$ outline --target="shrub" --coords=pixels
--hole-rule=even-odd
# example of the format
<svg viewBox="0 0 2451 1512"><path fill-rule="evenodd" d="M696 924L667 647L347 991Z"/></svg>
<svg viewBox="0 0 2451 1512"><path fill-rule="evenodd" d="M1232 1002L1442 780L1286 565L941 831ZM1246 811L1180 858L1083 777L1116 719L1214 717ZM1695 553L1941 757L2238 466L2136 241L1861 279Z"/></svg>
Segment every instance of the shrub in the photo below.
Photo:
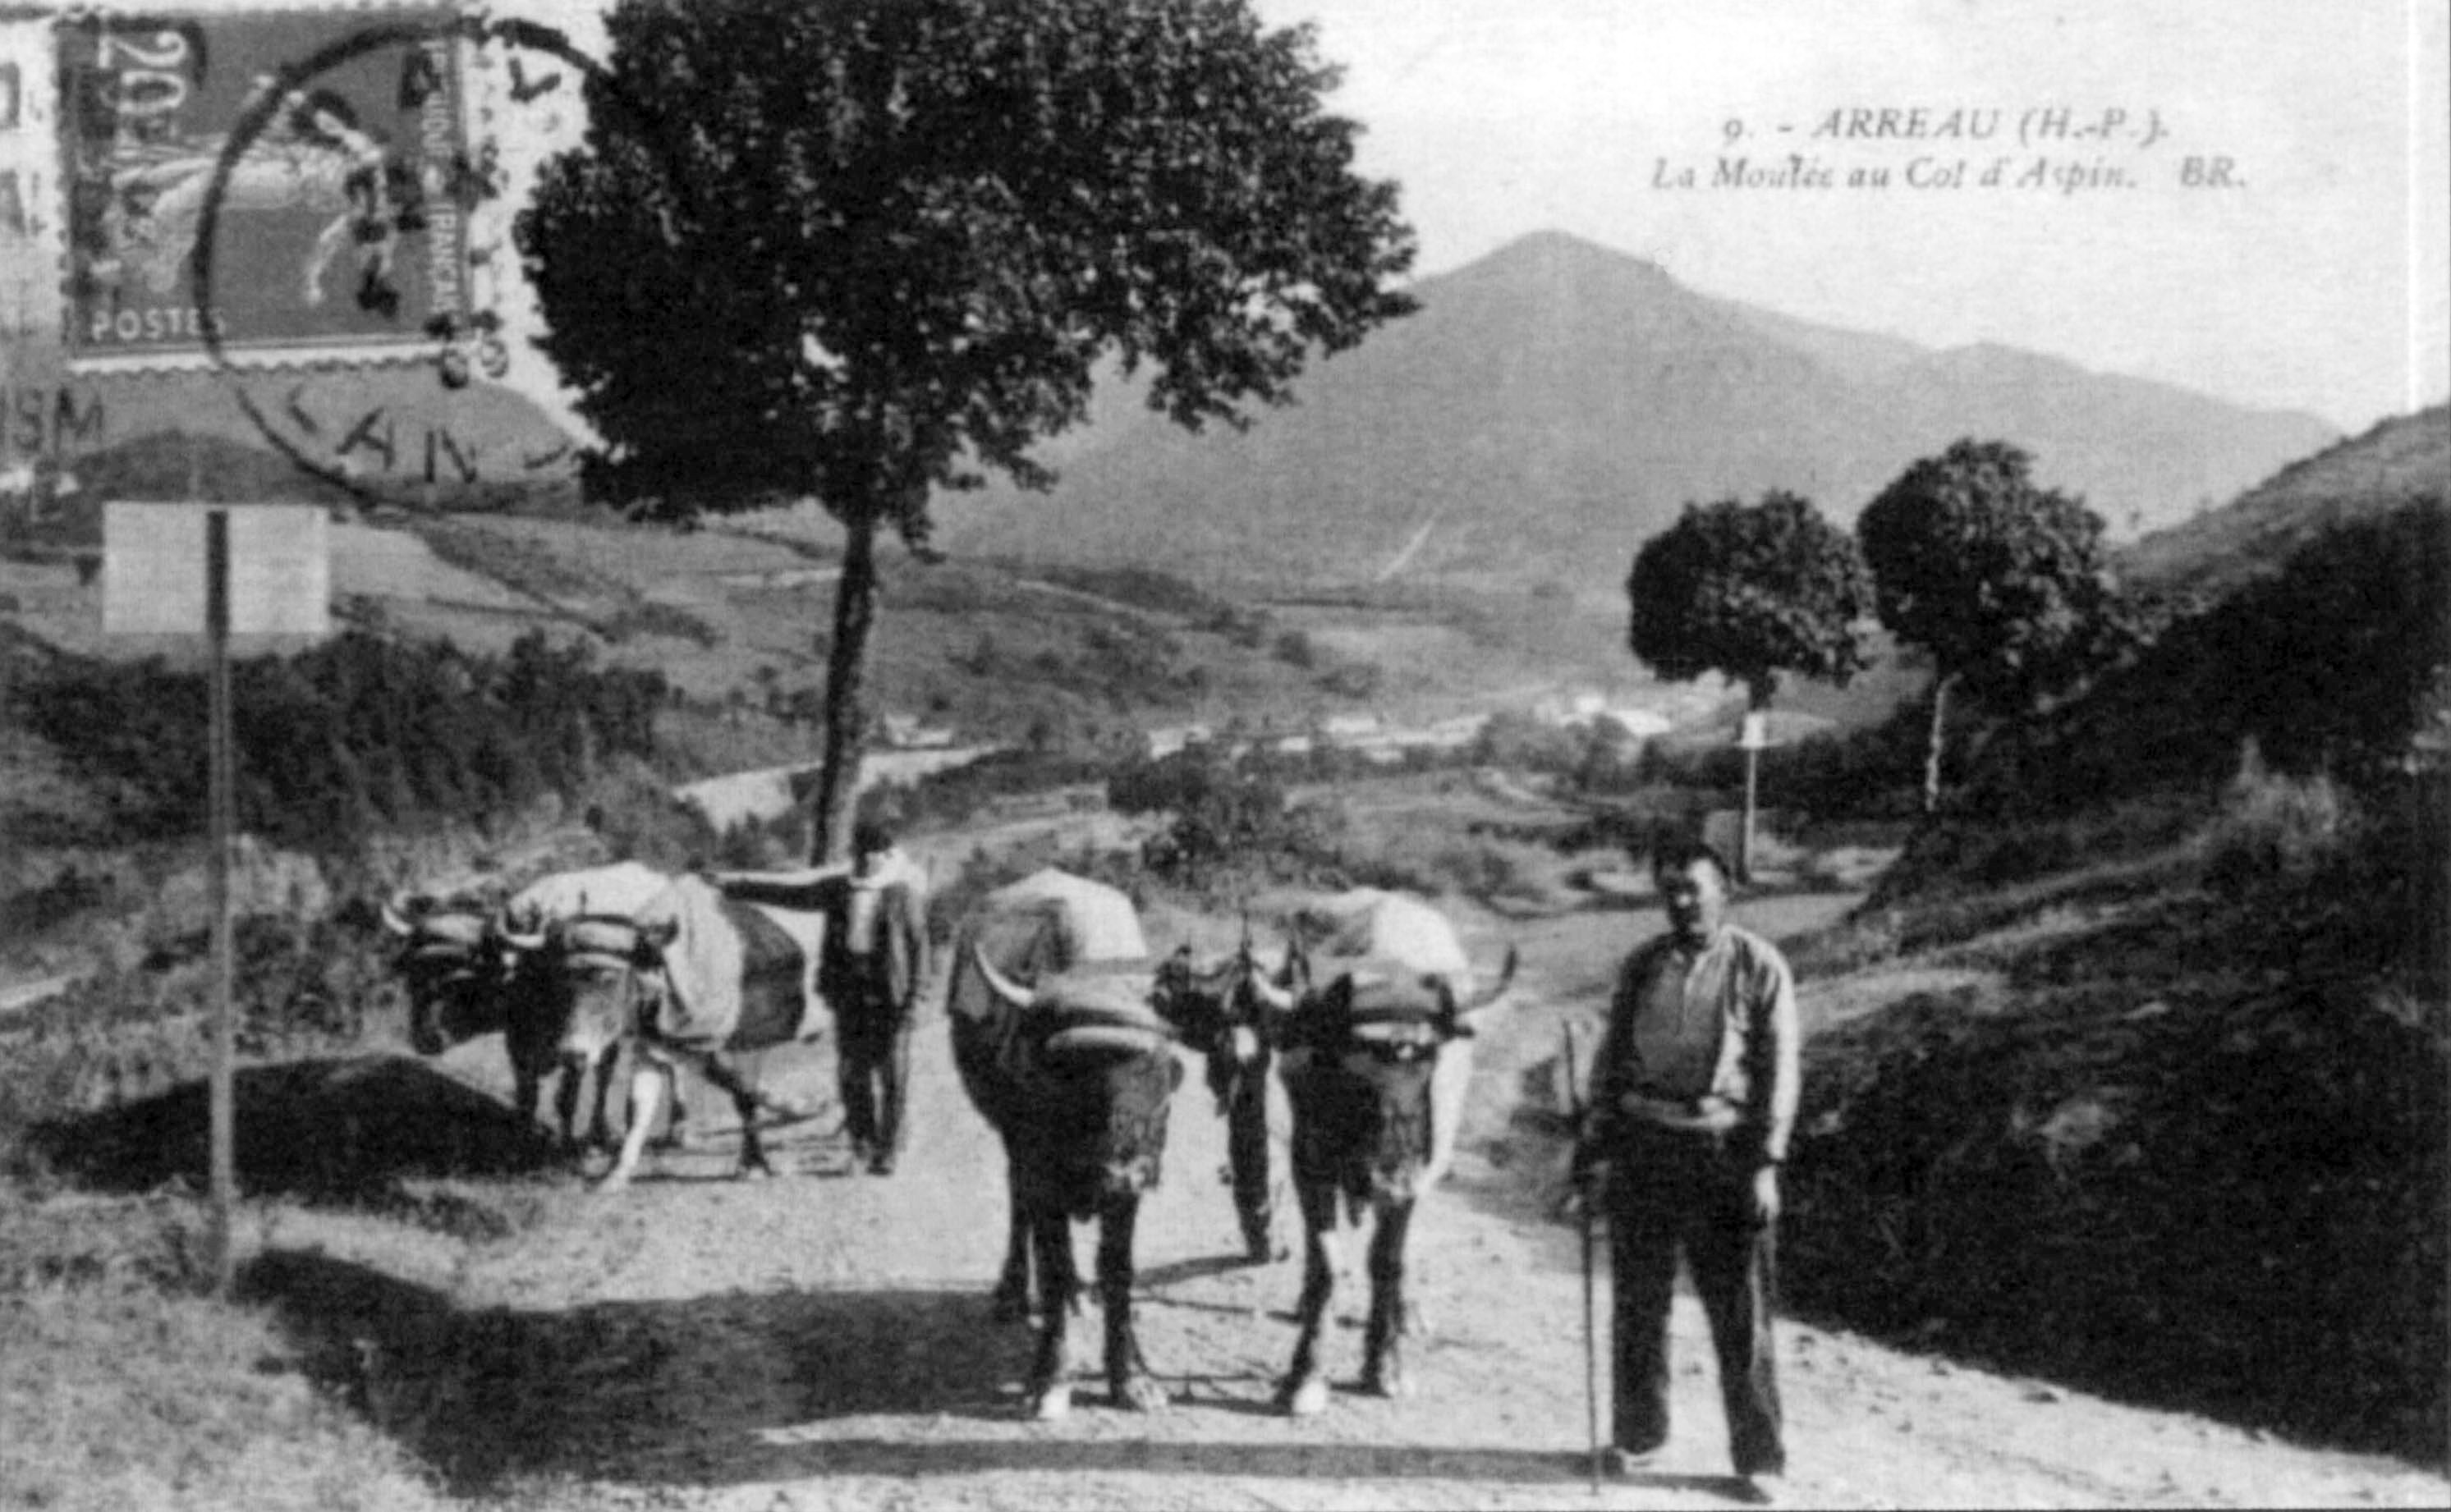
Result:
<svg viewBox="0 0 2451 1512"><path fill-rule="evenodd" d="M2252 737L2244 745L2239 770L2226 791L2221 812L2204 833L2201 843L2206 883L2231 895L2270 879L2307 880L2326 872L2351 853L2361 828L2356 803L2325 774L2295 779L2271 773L2265 766Z"/></svg>
<svg viewBox="0 0 2451 1512"><path fill-rule="evenodd" d="M2437 671L2451 642L2451 502L2439 493L2381 516L2337 526L2293 553L2279 572L2169 625L2132 664L2035 727L2011 732L1976 776L2000 808L2075 807L2156 785L2208 789L2232 766L2242 741L2251 737L2273 770L2299 775L2324 771L2353 788L2367 789L2397 776L2434 708Z"/></svg>
<svg viewBox="0 0 2451 1512"><path fill-rule="evenodd" d="M516 811L547 791L571 794L614 756L650 756L665 686L658 673L596 667L584 644L557 649L540 632L522 636L503 659L464 653L446 643L410 646L352 629L304 655L247 659L231 669L239 825L285 845L325 853L346 847L380 824L403 825ZM81 772L101 785L127 839L176 838L201 831L206 814L206 764L198 758L206 725L205 678L157 658L128 665L63 660L15 688L11 709Z"/></svg>

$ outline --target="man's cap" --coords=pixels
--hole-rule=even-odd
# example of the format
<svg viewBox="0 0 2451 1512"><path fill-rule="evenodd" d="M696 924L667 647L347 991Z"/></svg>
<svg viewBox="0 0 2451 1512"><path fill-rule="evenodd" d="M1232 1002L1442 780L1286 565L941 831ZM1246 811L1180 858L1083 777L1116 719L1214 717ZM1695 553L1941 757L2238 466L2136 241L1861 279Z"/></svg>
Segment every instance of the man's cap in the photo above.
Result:
<svg viewBox="0 0 2451 1512"><path fill-rule="evenodd" d="M1698 838L1682 837L1664 841L1656 846L1653 853L1653 867L1655 874L1667 874L1682 872L1697 862L1707 861L1716 867L1723 881L1732 881L1735 874L1727 858L1716 847Z"/></svg>

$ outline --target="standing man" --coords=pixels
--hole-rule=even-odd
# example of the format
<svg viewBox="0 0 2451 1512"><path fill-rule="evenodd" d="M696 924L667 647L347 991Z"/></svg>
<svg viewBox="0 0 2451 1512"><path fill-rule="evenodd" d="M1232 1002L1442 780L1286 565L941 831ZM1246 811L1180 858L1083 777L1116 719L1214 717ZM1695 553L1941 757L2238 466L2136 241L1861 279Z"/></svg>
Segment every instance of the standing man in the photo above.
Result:
<svg viewBox="0 0 2451 1512"><path fill-rule="evenodd" d="M1284 1257L1275 1241L1267 1107L1272 1054L1257 1024L1230 1024L1221 1033L1222 1043L1206 1057L1207 1082L1227 1125L1227 1173L1248 1262L1264 1265Z"/></svg>
<svg viewBox="0 0 2451 1512"><path fill-rule="evenodd" d="M881 823L864 820L853 826L853 870L822 889L818 901L826 920L817 985L837 1017L838 1084L855 1160L879 1176L892 1174L903 1142L912 1012L927 969L923 875L896 847L892 833Z"/></svg>
<svg viewBox="0 0 2451 1512"><path fill-rule="evenodd" d="M1637 1472L1666 1442L1670 1428L1667 1328L1678 1253L1683 1252L1707 1314L1717 1358L1734 1465L1756 1502L1775 1502L1786 1464L1772 1335L1778 1182L1800 1091L1799 1028L1792 973L1779 951L1766 940L1726 921L1730 868L1716 849L1691 843L1656 850L1653 872L1670 929L1635 951L1624 962L1596 1061L1590 1121L1575 1157L1579 1185L1604 1167L1614 1276L1614 1464L1619 1475Z"/></svg>

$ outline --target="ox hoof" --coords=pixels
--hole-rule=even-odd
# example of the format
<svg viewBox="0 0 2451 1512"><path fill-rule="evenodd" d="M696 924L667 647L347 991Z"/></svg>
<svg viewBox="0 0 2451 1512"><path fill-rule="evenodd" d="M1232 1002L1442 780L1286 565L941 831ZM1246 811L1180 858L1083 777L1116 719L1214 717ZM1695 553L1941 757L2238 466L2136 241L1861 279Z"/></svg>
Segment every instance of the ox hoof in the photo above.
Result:
<svg viewBox="0 0 2451 1512"><path fill-rule="evenodd" d="M744 1182L761 1182L774 1178L775 1173L772 1167L761 1162L756 1164L745 1164L736 1168L734 1173L734 1180Z"/></svg>
<svg viewBox="0 0 2451 1512"><path fill-rule="evenodd" d="M1033 1406L1033 1416L1037 1421L1046 1422L1059 1421L1069 1417L1072 1404L1071 1389L1068 1384L1059 1383L1037 1392Z"/></svg>
<svg viewBox="0 0 2451 1512"><path fill-rule="evenodd" d="M1329 1388L1325 1378L1315 1376L1296 1384L1290 1384L1279 1394L1288 1415L1298 1418L1321 1415L1329 1403Z"/></svg>
<svg viewBox="0 0 2451 1512"><path fill-rule="evenodd" d="M1427 1339L1433 1330L1428 1317L1420 1305L1408 1301L1400 1308L1397 1331L1402 1336L1418 1339Z"/></svg>
<svg viewBox="0 0 2451 1512"><path fill-rule="evenodd" d="M593 1184L593 1191L598 1194L615 1194L625 1191L629 1188L632 1178L631 1173L617 1169L598 1178Z"/></svg>
<svg viewBox="0 0 2451 1512"><path fill-rule="evenodd" d="M1364 1393L1389 1399L1409 1399L1417 1394L1418 1386L1402 1364L1391 1361L1366 1372L1362 1383Z"/></svg>
<svg viewBox="0 0 2451 1512"><path fill-rule="evenodd" d="M1146 1413L1165 1410L1169 1405L1169 1396L1155 1380L1146 1376L1135 1376L1111 1386L1112 1404L1119 1408Z"/></svg>

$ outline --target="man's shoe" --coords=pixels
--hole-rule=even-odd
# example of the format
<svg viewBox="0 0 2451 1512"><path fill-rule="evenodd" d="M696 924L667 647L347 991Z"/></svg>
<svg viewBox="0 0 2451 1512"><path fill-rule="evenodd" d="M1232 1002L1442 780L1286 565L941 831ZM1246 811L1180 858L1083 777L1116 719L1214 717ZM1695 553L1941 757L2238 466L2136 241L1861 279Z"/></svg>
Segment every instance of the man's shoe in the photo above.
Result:
<svg viewBox="0 0 2451 1512"><path fill-rule="evenodd" d="M1784 1474L1766 1470L1740 1477L1740 1499L1748 1505L1773 1507L1786 1504L1787 1499Z"/></svg>
<svg viewBox="0 0 2451 1512"><path fill-rule="evenodd" d="M1647 1474L1657 1468L1659 1458L1659 1450L1635 1451L1613 1446L1604 1452L1604 1467L1611 1478L1624 1480Z"/></svg>
<svg viewBox="0 0 2451 1512"><path fill-rule="evenodd" d="M892 1152L883 1152L873 1155L869 1168L872 1173L878 1176L889 1176L893 1173L896 1162L895 1157Z"/></svg>

